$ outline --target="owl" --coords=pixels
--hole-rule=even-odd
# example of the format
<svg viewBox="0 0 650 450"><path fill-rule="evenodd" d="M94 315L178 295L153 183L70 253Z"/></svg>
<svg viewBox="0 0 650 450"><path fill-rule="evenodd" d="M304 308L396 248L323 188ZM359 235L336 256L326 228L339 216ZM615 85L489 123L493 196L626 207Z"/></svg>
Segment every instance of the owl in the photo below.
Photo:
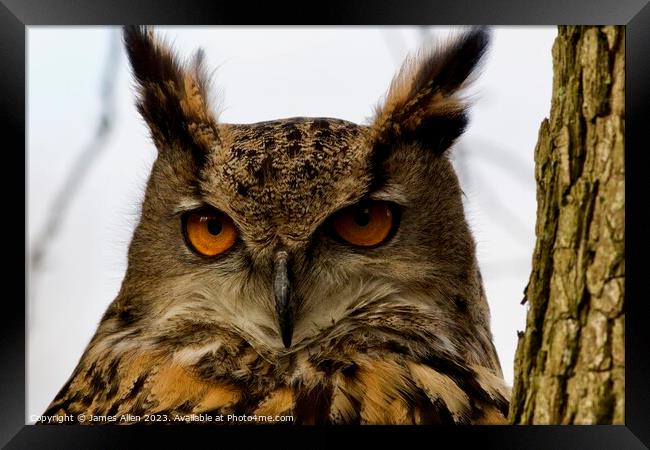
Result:
<svg viewBox="0 0 650 450"><path fill-rule="evenodd" d="M298 424L505 424L510 394L491 337L489 311L476 258L475 244L464 214L461 189L448 155L469 121L466 89L489 44L489 29L474 27L446 43L425 49L405 61L367 125L332 118L298 117L247 124L222 123L214 112L201 50L184 63L149 27L129 26L122 31L137 90L137 108L146 122L158 152L149 177L139 219L128 252L128 267L119 292L108 308L74 371L44 415L82 417L85 423L112 421L131 423L144 417L171 423L198 416L225 423L289 420Z"/></svg>

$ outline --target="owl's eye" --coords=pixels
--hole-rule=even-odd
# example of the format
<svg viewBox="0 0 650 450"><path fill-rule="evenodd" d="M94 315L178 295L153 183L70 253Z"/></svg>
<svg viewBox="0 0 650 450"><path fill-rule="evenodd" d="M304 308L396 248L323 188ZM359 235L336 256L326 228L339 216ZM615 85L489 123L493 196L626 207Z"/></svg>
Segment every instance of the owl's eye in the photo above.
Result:
<svg viewBox="0 0 650 450"><path fill-rule="evenodd" d="M189 213L185 218L184 225L184 230L187 242L195 251L202 255L210 257L220 254L232 247L236 240L237 236L237 230L232 220L227 215L215 210L207 210L203 209Z"/></svg>
<svg viewBox="0 0 650 450"><path fill-rule="evenodd" d="M361 247L371 247L376 246L386 241L394 227L395 214L389 203L385 202L364 202L345 209L336 214L332 221L333 229L338 236L350 244Z"/></svg>

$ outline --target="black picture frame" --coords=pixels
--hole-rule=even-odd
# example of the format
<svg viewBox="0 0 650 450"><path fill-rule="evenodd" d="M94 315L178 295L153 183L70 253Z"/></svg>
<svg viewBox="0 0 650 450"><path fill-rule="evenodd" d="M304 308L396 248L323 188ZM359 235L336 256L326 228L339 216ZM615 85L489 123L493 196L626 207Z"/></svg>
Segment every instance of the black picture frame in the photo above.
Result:
<svg viewBox="0 0 650 450"><path fill-rule="evenodd" d="M219 2L215 0L181 1L169 0L114 0L89 3L72 0L0 0L0 123L3 129L3 155L10 160L0 178L5 196L3 200L4 251L5 259L3 279L6 294L3 299L0 384L0 443L8 448L120 448L132 446L135 439L162 439L168 445L191 445L198 436L219 447L225 444L224 439L237 438L236 445L245 447L254 439L263 439L266 444L293 445L300 439L310 439L307 448L346 444L348 435L355 434L369 445L372 440L410 446L420 439L434 446L543 449L611 448L616 449L646 448L650 443L650 380L648 327L643 325L645 298L639 293L647 241L642 238L644 230L650 229L642 210L645 190L641 183L648 156L644 124L650 117L648 99L650 95L650 8L648 0L487 0L481 1L463 0L427 1L421 0L363 1L330 0L326 2ZM253 434L249 426L211 427L188 425L177 427L58 426L54 427L25 425L25 306L27 280L11 256L23 254L26 275L26 205L17 193L21 181L26 193L26 26L35 25L106 25L139 24L181 25L266 24L270 23L285 25L420 25L429 24L452 25L476 24L503 25L610 24L626 25L626 222L627 250L626 303L626 390L624 426L497 426L417 428L411 427L332 427L327 429L306 427L256 427ZM13 170L23 164L25 171ZM23 248L18 236L24 236Z"/></svg>

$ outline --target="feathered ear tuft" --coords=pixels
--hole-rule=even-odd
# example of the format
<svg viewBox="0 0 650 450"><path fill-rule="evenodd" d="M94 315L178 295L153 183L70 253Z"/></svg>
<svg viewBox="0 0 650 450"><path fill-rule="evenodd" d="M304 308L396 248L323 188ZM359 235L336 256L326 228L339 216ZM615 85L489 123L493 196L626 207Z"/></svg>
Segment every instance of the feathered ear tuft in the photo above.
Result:
<svg viewBox="0 0 650 450"><path fill-rule="evenodd" d="M137 107L150 129L159 151L178 147L190 150L195 157L202 160L219 141L215 119L208 106L208 81L203 64L203 53L200 49L188 64L182 65L169 47L157 38L152 30L145 26L124 26L123 31L124 41L139 93Z"/></svg>
<svg viewBox="0 0 650 450"><path fill-rule="evenodd" d="M421 51L417 56L407 58L391 84L383 105L378 108L372 127L376 145L389 145L400 142L417 142L425 148L438 153L444 152L463 131L467 123L467 103L460 96L471 74L481 59L487 48L490 36L489 30L484 27L475 27L445 46Z"/></svg>

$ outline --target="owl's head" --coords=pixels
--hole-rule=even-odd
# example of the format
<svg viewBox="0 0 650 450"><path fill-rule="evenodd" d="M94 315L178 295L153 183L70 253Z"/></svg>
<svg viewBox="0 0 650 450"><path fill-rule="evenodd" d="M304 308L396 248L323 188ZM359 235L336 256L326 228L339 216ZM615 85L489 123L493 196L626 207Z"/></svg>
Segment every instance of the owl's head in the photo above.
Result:
<svg viewBox="0 0 650 450"><path fill-rule="evenodd" d="M325 336L371 332L400 333L399 312L413 311L413 328L418 328L418 317L438 323L440 335L456 335L452 328L467 325L464 333L487 332L487 311L475 258L474 243L464 217L459 184L448 157L448 150L467 125L467 103L462 92L486 49L489 33L483 28L474 28L453 40L408 59L391 84L370 124L362 125L332 118L295 118L248 124L221 124L210 105L209 84L204 71L201 51L186 63L181 63L170 48L145 27L126 27L124 37L138 90L138 108L149 128L158 152L146 190L141 216L130 247L127 275L114 309L125 324L139 323L159 330L176 329L186 322L187 339L213 325L235 332L263 354L285 354L315 343Z"/></svg>

